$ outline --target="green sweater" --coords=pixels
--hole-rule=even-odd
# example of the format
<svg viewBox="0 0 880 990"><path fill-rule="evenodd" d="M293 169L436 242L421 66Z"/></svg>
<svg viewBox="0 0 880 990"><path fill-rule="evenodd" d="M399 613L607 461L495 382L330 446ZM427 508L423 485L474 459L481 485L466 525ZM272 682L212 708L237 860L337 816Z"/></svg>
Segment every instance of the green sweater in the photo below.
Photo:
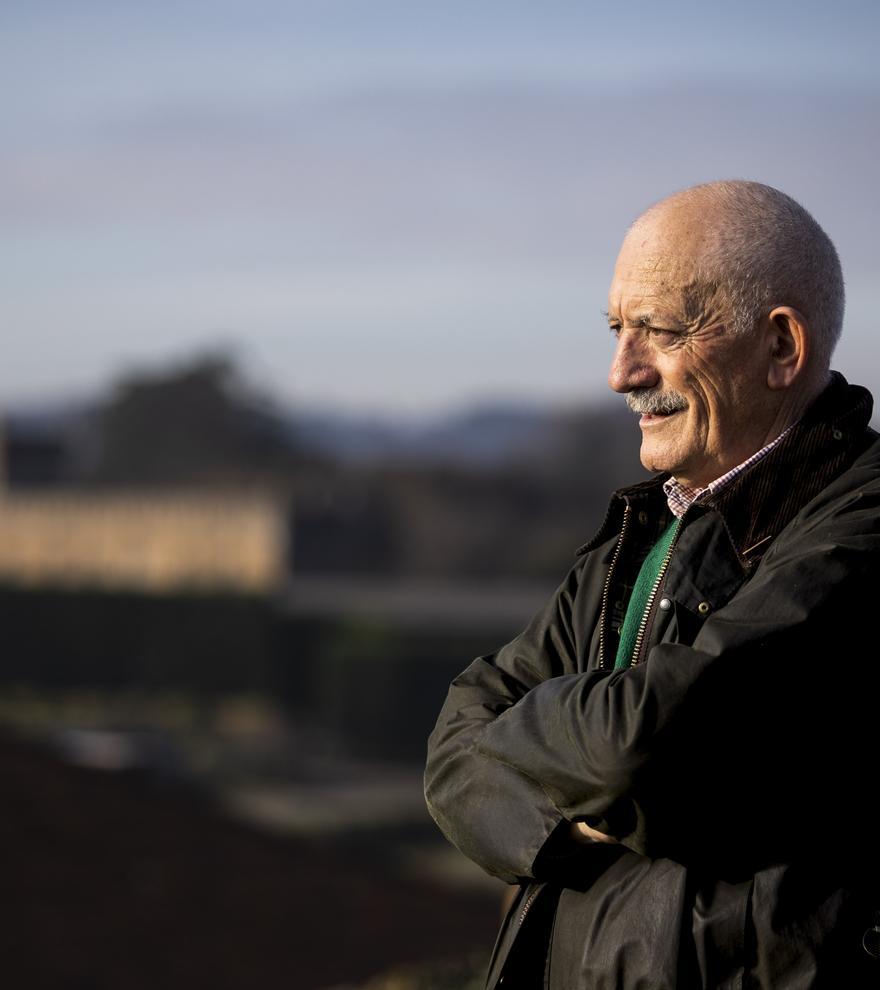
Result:
<svg viewBox="0 0 880 990"><path fill-rule="evenodd" d="M650 551L642 564L630 597L622 626L614 669L623 669L629 666L635 649L638 632L651 592L660 573L660 569L678 528L679 519L675 518Z"/></svg>

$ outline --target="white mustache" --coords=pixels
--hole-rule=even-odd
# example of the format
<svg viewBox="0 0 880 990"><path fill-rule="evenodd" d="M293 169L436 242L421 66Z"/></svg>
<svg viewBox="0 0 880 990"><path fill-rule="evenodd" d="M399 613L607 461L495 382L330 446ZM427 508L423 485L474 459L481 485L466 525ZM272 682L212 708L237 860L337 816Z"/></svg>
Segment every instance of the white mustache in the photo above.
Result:
<svg viewBox="0 0 880 990"><path fill-rule="evenodd" d="M687 399L682 395L674 391L661 391L646 388L642 389L634 389L626 394L625 399L628 406L632 411L643 415L658 414L670 414L687 407Z"/></svg>

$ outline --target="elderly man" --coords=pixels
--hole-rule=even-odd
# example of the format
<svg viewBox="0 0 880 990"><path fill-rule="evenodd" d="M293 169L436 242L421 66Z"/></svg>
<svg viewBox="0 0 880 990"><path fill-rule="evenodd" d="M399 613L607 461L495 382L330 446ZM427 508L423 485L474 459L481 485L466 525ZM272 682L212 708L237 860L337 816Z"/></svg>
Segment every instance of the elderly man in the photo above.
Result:
<svg viewBox="0 0 880 990"><path fill-rule="evenodd" d="M828 369L843 317L843 281L835 248L813 218L787 195L760 184L736 181L695 186L652 207L629 230L615 268L607 316L616 345L608 382L640 417L642 463L657 476L614 494L604 522L543 611L507 647L476 660L454 681L429 743L425 796L446 836L476 863L521 890L499 934L487 985L508 988L814 988L880 987L880 908L878 692L880 677L873 627L880 561L880 440L868 426L872 397Z"/></svg>

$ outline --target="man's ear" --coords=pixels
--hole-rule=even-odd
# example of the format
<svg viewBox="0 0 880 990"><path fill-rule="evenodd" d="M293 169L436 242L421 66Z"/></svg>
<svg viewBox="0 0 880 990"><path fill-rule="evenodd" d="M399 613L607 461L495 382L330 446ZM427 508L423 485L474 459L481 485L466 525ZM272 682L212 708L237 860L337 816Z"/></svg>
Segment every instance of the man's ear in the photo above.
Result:
<svg viewBox="0 0 880 990"><path fill-rule="evenodd" d="M767 382L769 388L775 390L788 388L803 374L809 354L809 328L806 318L797 310L788 306L778 306L769 313L770 355Z"/></svg>

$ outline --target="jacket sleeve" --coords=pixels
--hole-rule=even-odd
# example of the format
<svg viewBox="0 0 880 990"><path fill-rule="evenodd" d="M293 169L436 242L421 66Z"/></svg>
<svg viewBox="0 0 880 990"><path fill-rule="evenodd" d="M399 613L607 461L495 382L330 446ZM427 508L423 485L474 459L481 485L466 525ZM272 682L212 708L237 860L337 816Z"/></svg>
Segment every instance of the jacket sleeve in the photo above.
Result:
<svg viewBox="0 0 880 990"><path fill-rule="evenodd" d="M513 711L540 684L576 668L576 650L571 622L572 603L578 584L579 562L547 605L517 638L497 652L477 659L453 682L429 741L425 780L425 800L432 815L451 843L490 873L508 882L534 877L536 859L564 818L560 808L544 787L542 779L526 765L516 766L517 746L507 753L505 745L481 748L480 743L488 729L502 716ZM570 748L566 744L554 756L560 764L570 760ZM576 775L579 754L565 772Z"/></svg>
<svg viewBox="0 0 880 990"><path fill-rule="evenodd" d="M847 768L863 759L861 737L875 720L869 709L878 687L877 664L871 659L878 569L880 565L880 494L875 486L813 513L804 512L780 535L749 582L728 603L707 619L692 645L655 645L642 665L622 671L573 674L542 681L472 738L472 758L494 761L541 784L546 801L563 817L614 820L613 809L655 791L654 814L672 816L675 810L656 798L656 780L663 779L680 815L685 806L718 831L734 813L737 821L769 822L768 830L806 826L819 813L840 814ZM624 839L631 823L612 833ZM636 843L631 848L655 853Z"/></svg>

